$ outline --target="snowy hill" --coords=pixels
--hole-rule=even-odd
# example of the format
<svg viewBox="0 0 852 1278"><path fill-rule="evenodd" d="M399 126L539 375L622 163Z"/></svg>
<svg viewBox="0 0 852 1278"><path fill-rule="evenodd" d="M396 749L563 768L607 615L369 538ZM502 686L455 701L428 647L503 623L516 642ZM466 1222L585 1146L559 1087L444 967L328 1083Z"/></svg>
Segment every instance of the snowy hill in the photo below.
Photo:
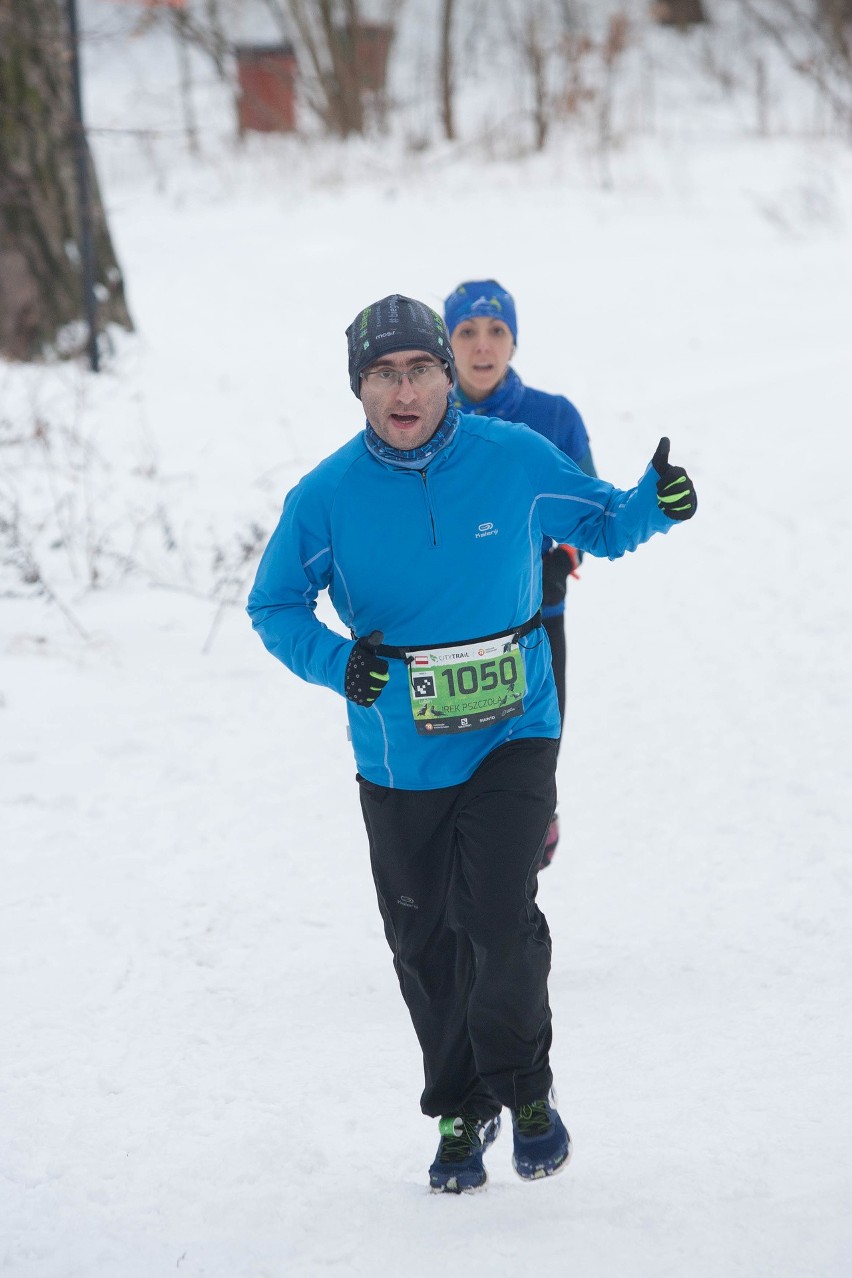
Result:
<svg viewBox="0 0 852 1278"><path fill-rule="evenodd" d="M567 1270L585 1278L845 1278L852 1268L850 1050L849 544L852 520L843 494L849 473L851 155L832 137L754 137L691 115L688 129L637 137L608 155L607 183L585 138L567 133L543 154L491 159L478 147L407 149L403 139L309 146L294 138L227 142L229 105L212 82L201 158L187 157L181 137L95 134L96 154L138 334L119 336L106 372L0 364L0 458L20 522L4 546L0 647L0 805L4 874L0 985L4 1028L0 1272L13 1278L312 1278L318 1274L426 1277L475 1257L493 1277ZM505 1133L490 1154L488 1192L447 1202L424 1187L438 1136L417 1108L422 1069L375 908L342 701L296 680L264 652L241 608L257 556L292 482L363 425L346 380L344 329L362 304L395 290L438 303L461 278L493 274L515 293L519 315L518 370L528 383L571 395L585 417L601 475L624 487L637 480L663 433L696 482L701 508L691 525L615 564L587 560L568 600L569 724L558 770L563 842L539 894L553 934L554 1074L576 1153L564 1176L528 1187L513 1175ZM89 50L88 116L104 127L132 120L132 58L149 74L156 57L128 44L123 68Z"/></svg>

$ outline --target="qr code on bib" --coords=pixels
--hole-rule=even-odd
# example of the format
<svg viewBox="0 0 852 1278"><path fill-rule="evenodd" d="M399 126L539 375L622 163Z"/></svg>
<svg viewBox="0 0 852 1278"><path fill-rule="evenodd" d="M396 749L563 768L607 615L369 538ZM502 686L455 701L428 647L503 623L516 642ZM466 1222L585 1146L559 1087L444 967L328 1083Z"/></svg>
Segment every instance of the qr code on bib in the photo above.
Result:
<svg viewBox="0 0 852 1278"><path fill-rule="evenodd" d="M414 697L420 699L433 698L437 695L436 691L435 678L432 672L416 673L412 677L412 689Z"/></svg>

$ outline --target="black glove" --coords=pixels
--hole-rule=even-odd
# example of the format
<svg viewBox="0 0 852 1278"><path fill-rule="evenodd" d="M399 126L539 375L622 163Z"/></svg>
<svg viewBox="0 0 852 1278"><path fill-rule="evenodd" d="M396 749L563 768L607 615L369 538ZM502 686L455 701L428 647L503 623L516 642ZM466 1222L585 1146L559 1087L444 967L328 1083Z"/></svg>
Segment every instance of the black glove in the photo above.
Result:
<svg viewBox="0 0 852 1278"><path fill-rule="evenodd" d="M545 606L557 604L565 600L568 576L574 574L579 562L578 552L572 547L560 544L545 552L542 558L542 601Z"/></svg>
<svg viewBox="0 0 852 1278"><path fill-rule="evenodd" d="M371 706L385 688L389 678L387 660L374 653L374 648L382 643L383 635L381 631L374 631L368 637L359 639L353 646L345 669L344 691L346 698L358 705Z"/></svg>
<svg viewBox="0 0 852 1278"><path fill-rule="evenodd" d="M697 496L692 482L684 468L671 465L668 459L670 444L668 437L662 437L652 460L652 465L660 477L657 484L658 504L669 519L681 521L688 520L693 516L697 508Z"/></svg>

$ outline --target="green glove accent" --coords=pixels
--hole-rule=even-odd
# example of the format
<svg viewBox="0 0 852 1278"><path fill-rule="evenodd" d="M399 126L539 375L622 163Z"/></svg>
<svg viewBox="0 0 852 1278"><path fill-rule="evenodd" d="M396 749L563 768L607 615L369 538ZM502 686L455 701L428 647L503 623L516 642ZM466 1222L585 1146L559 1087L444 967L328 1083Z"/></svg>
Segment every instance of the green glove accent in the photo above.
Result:
<svg viewBox="0 0 852 1278"><path fill-rule="evenodd" d="M666 437L662 437L652 460L652 465L660 477L657 484L658 504L668 518L679 521L687 520L693 516L697 508L697 496L692 482L684 468L671 465L669 459L670 440Z"/></svg>
<svg viewBox="0 0 852 1278"><path fill-rule="evenodd" d="M381 644L383 637L382 632L374 631L369 637L360 639L354 644L346 666L344 686L345 696L356 705L371 706L381 694L389 679L389 668L387 660L376 654L373 649Z"/></svg>

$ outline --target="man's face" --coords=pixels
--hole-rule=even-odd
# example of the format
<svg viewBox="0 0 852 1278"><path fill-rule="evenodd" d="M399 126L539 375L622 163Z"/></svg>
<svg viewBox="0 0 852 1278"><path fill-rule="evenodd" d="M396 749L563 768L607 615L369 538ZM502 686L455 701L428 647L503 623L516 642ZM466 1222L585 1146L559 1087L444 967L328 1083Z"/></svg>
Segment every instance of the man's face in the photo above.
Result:
<svg viewBox="0 0 852 1278"><path fill-rule="evenodd" d="M380 438L393 447L402 450L413 449L428 441L438 428L447 411L447 396L451 382L445 366L429 353L417 350L396 352L382 357L367 367L361 375L361 398L367 419ZM400 381L396 375L401 373L409 374Z"/></svg>

